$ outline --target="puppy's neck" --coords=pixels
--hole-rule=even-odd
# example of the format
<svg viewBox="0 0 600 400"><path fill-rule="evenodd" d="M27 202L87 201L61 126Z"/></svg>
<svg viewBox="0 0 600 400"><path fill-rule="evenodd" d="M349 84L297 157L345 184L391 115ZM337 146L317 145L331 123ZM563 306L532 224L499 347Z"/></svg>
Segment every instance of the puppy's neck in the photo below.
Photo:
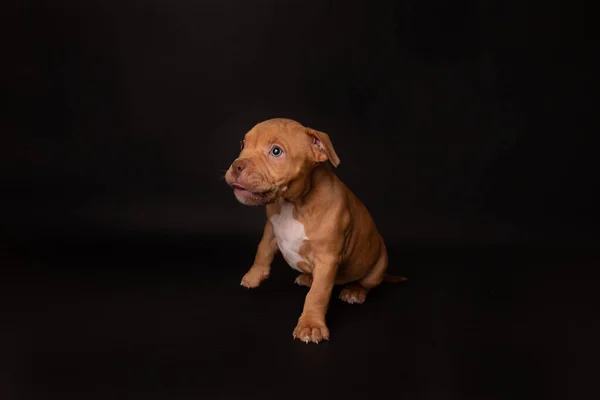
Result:
<svg viewBox="0 0 600 400"><path fill-rule="evenodd" d="M301 207L312 202L317 199L321 199L325 197L334 190L336 178L336 176L331 166L327 161L319 164L309 172L308 183L303 187L296 191L296 193L291 192L286 196L282 196L283 201L294 204L297 207Z"/></svg>

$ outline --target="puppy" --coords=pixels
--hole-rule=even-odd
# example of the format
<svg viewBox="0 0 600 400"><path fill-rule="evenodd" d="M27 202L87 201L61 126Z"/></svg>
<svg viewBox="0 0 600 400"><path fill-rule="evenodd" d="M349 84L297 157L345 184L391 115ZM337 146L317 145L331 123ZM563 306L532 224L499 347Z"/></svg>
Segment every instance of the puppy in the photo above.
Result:
<svg viewBox="0 0 600 400"><path fill-rule="evenodd" d="M241 143L241 152L228 169L225 179L239 202L250 206L261 205L266 206L267 222L252 265L241 281L241 286L256 288L269 277L271 264L278 250L289 265L300 273L294 283L309 287L302 312L292 336L307 343L328 340L330 335L326 322L326 314L334 284L346 284L340 295L341 300L351 304L364 302L369 291L383 281L401 281L407 278L386 276L388 261L386 246L365 206L341 181L332 169L341 163L327 134L304 126L294 120L278 118L256 124L245 136Z"/></svg>

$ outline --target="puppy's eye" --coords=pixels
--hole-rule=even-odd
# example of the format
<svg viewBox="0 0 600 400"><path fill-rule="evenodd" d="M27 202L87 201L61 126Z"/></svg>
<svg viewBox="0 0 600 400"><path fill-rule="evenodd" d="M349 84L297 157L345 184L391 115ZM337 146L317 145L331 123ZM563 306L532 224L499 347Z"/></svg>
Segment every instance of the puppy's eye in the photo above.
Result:
<svg viewBox="0 0 600 400"><path fill-rule="evenodd" d="M275 157L278 157L282 155L283 154L283 150L279 147L278 146L274 146L269 153Z"/></svg>
<svg viewBox="0 0 600 400"><path fill-rule="evenodd" d="M243 150L244 148L245 141L243 140L241 140L240 143L240 150Z"/></svg>

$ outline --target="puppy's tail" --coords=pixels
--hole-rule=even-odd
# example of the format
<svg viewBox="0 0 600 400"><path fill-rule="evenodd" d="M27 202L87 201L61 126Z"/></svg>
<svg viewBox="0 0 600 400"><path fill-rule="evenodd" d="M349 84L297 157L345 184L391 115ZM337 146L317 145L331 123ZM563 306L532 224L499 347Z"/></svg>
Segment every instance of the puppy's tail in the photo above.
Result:
<svg viewBox="0 0 600 400"><path fill-rule="evenodd" d="M397 283L408 280L409 279L403 276L399 276L386 274L384 277L383 282L390 283Z"/></svg>

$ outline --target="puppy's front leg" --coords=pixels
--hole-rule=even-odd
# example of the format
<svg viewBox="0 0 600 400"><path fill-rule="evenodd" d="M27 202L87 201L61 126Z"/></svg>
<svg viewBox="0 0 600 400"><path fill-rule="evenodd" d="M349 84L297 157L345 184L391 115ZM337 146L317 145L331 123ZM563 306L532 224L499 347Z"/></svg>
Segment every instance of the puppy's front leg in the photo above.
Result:
<svg viewBox="0 0 600 400"><path fill-rule="evenodd" d="M277 241L274 235L273 228L271 223L268 219L264 229L263 236L258 246L254 262L252 266L242 279L241 285L250 288L258 287L263 280L267 279L270 273L271 264L278 249Z"/></svg>
<svg viewBox="0 0 600 400"><path fill-rule="evenodd" d="M337 271L337 260L331 260L330 262L318 263L313 270L313 280L312 285L306 297L303 311L299 319L293 334L295 339L297 338L307 343L312 342L319 343L320 341L329 339L329 331L326 325L325 319Z"/></svg>

